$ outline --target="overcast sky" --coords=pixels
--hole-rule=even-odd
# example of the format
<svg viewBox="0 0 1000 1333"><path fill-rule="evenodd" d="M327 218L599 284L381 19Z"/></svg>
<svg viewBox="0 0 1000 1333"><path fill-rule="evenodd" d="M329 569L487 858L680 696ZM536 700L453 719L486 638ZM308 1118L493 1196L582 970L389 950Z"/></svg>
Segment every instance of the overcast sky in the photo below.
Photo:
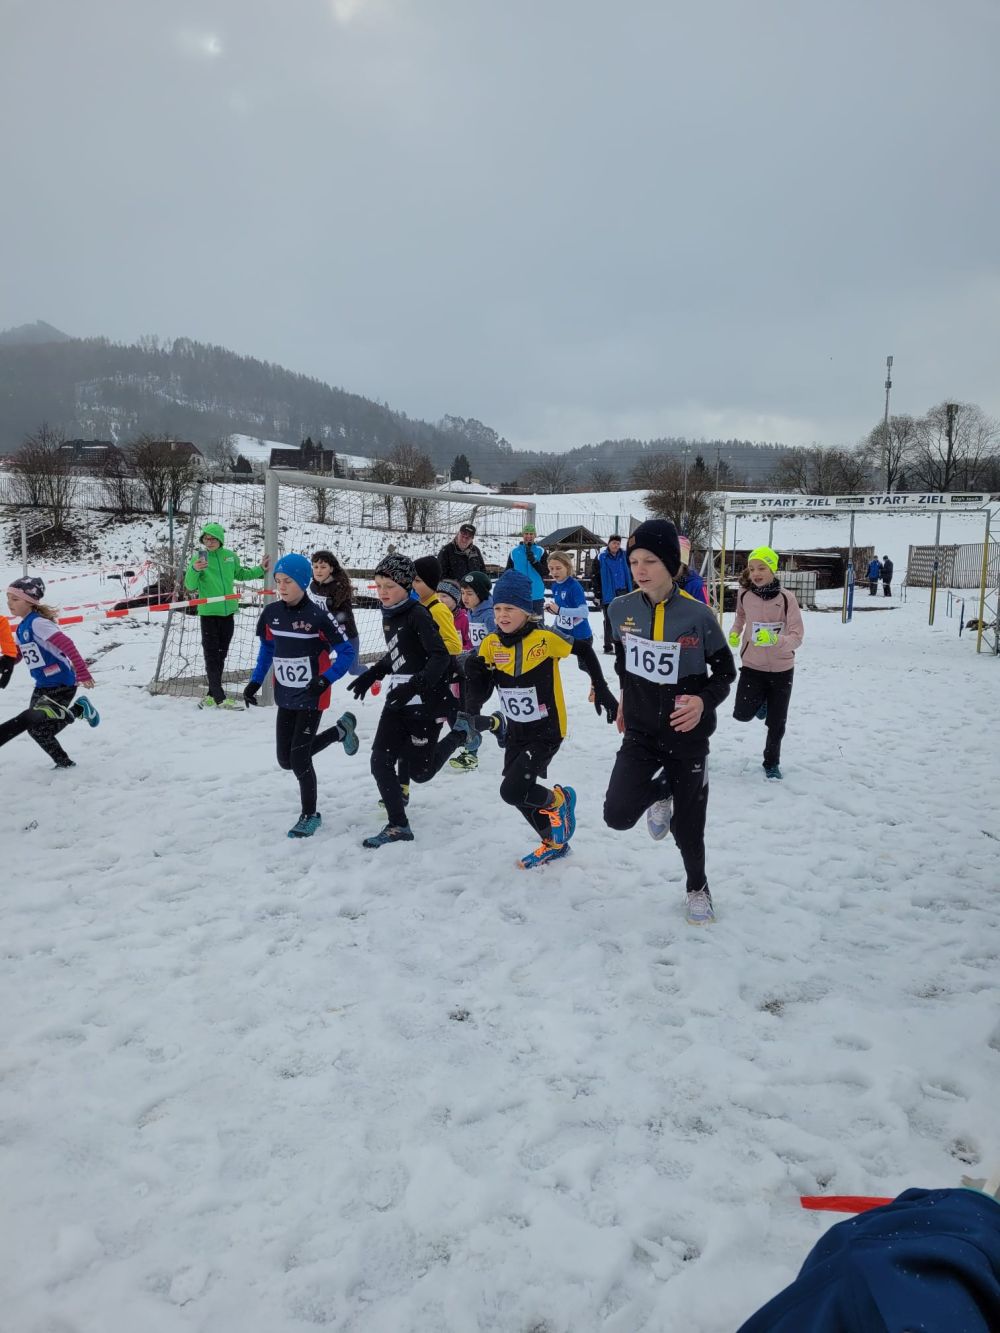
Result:
<svg viewBox="0 0 1000 1333"><path fill-rule="evenodd" d="M75 335L184 335L269 359L433 421L446 412L483 419L517 445L561 448L623 435L735 436L788 443L852 443L882 416L885 354L895 355L892 409L917 413L948 397L1000 412L1000 4L995 0L223 0L0 0L0 328L42 318Z"/></svg>

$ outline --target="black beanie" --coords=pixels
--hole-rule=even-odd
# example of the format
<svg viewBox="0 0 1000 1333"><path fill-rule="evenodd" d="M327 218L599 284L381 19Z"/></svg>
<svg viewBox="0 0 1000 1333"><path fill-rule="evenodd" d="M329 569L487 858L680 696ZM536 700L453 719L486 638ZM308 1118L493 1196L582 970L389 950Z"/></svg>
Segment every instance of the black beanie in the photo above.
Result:
<svg viewBox="0 0 1000 1333"><path fill-rule="evenodd" d="M386 556L380 561L375 570L375 575L385 577L390 579L408 592L411 590L414 576L414 564L409 558L401 554L396 553Z"/></svg>
<svg viewBox="0 0 1000 1333"><path fill-rule="evenodd" d="M629 539L629 551L638 548L645 549L660 559L672 577L677 575L681 562L678 536L675 526L666 519L651 519L641 523Z"/></svg>
<svg viewBox="0 0 1000 1333"><path fill-rule="evenodd" d="M434 590L438 588L441 577L441 571L440 564L436 556L428 555L416 559L413 563L416 574L427 586Z"/></svg>

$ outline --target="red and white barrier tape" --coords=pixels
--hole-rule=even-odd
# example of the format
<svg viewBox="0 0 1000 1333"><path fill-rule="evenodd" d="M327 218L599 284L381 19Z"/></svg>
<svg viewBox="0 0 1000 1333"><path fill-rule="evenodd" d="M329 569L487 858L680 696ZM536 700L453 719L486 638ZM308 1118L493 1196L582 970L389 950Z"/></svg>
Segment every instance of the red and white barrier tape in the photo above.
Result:
<svg viewBox="0 0 1000 1333"><path fill-rule="evenodd" d="M147 606L123 608L118 610L104 611L96 615L82 615L58 618L57 623L61 625L77 624L86 620L103 619L119 619L145 612L160 612L234 600L241 601L241 594L235 593L205 598L152 604Z"/></svg>

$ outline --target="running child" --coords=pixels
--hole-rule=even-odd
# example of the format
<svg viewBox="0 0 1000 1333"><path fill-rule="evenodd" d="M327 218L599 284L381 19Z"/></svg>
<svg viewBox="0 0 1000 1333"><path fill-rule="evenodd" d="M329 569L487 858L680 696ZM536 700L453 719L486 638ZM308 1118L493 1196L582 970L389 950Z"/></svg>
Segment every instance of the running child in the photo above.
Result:
<svg viewBox="0 0 1000 1333"><path fill-rule="evenodd" d="M360 641L353 608L353 589L347 573L331 551L324 549L313 553L311 560L313 575L309 590L310 599L324 607L339 624L355 652L355 659L348 674L358 675L364 669L360 664Z"/></svg>
<svg viewBox="0 0 1000 1333"><path fill-rule="evenodd" d="M242 696L246 705L256 705L256 696L271 669L274 675L276 711L276 745L279 767L293 772L299 783L301 816L288 833L289 838L311 837L321 825L321 816L317 810L317 780L312 758L334 742L342 742L347 755L356 755L359 746L354 715L346 711L335 725L320 733L321 714L329 707L329 686L346 673L355 659L355 653L338 621L307 595L313 575L309 560L302 554L287 554L277 561L274 572L275 590L279 600L262 609L255 631L260 641L256 665Z"/></svg>
<svg viewBox="0 0 1000 1333"><path fill-rule="evenodd" d="M556 616L555 629L573 640L579 667L590 675L592 681L605 678L593 644L593 634L589 619L589 607L584 589L572 573L572 559L563 552L553 551L547 556L552 581L552 600L545 603L545 609Z"/></svg>
<svg viewBox="0 0 1000 1333"><path fill-rule="evenodd" d="M438 558L432 555L418 558L412 562L414 567L413 590L420 602L431 614L437 625L446 649L450 655L456 656L462 652L462 641L451 612L437 596L437 590L441 579L440 566Z"/></svg>
<svg viewBox="0 0 1000 1333"><path fill-rule="evenodd" d="M414 562L402 554L387 555L375 569L375 584L382 611L387 654L347 686L356 699L362 700L376 682L386 679L388 688L372 747L371 769L384 804L388 821L380 832L363 840L362 845L373 850L391 843L412 841L414 836L406 815L410 780L425 781L438 769L435 746L442 719L455 717L455 701L448 688L453 666L436 621L427 607L410 596L415 576Z"/></svg>
<svg viewBox="0 0 1000 1333"><path fill-rule="evenodd" d="M452 614L454 625L459 634L463 653L471 651L472 645L469 633L469 618L462 601L461 589L458 583L453 580L442 579L439 583L437 589L437 597Z"/></svg>
<svg viewBox="0 0 1000 1333"><path fill-rule="evenodd" d="M568 729L558 662L573 653L580 657L580 644L538 624L534 616L533 588L528 576L512 569L499 576L493 594L496 631L486 637L479 650L465 665L471 704L474 698L478 708L495 687L505 728L503 780L499 791L502 799L519 810L541 840L539 846L514 863L524 871L566 856L575 828L575 791L570 787L541 785ZM591 677L595 688L595 708L613 722L619 704L602 677ZM495 731L498 715L491 719L475 719Z"/></svg>
<svg viewBox="0 0 1000 1333"><path fill-rule="evenodd" d="M467 615L470 652L463 652L456 663L460 681L464 686L465 670L470 656L476 653L488 634L494 632L496 628L493 610L492 587L488 574L481 571L471 571L461 579L461 596L464 609ZM478 768L477 754L481 741L481 733L466 726L464 730L466 738L461 753L449 759L449 768L461 772L470 772ZM468 703L463 691L462 704Z"/></svg>
<svg viewBox="0 0 1000 1333"><path fill-rule="evenodd" d="M777 575L779 556L772 548L761 546L750 552L747 571L750 587L737 594L736 618L728 640L732 648L740 647L741 664L733 717L744 723L755 717L766 722L766 738L763 756L764 773L768 779L781 780L780 756L793 682L795 651L801 646L804 636L804 626L800 609L794 594L781 588Z"/></svg>
<svg viewBox="0 0 1000 1333"><path fill-rule="evenodd" d="M13 632L6 616L0 614L0 689L5 689L8 684L18 657L18 651Z"/></svg>
<svg viewBox="0 0 1000 1333"><path fill-rule="evenodd" d="M7 589L7 603L12 615L22 617L14 632L17 648L34 681L34 687L27 709L0 725L0 747L25 731L60 768L74 768L74 762L55 738L64 728L81 719L96 728L100 720L98 712L86 697L73 701L78 685L90 690L96 685L86 663L71 640L57 625L55 609L44 604L45 585L41 577L23 577L14 581ZM3 658L5 664L13 661L5 650Z"/></svg>
<svg viewBox="0 0 1000 1333"><path fill-rule="evenodd" d="M695 598L709 605L709 597L703 580L700 574L690 567L691 549L691 543L688 537L681 535L678 539L680 548L681 562L676 582L679 588Z"/></svg>
<svg viewBox="0 0 1000 1333"><path fill-rule="evenodd" d="M705 871L705 827L707 808L709 738L716 728L716 708L726 697L737 672L725 637L709 607L679 589L673 580L680 566L680 545L673 523L655 518L642 523L630 539L628 559L636 590L616 599L609 609L621 694L617 728L624 735L605 798L604 819L609 828L631 829L645 811L649 835L658 842L671 832L686 868L687 922L696 925L710 924L716 918Z"/></svg>
<svg viewBox="0 0 1000 1333"><path fill-rule="evenodd" d="M199 538L203 549L192 556L185 574L184 587L199 598L230 598L209 602L197 607L206 670L207 694L197 705L203 709L212 708L239 709L243 707L237 699L227 695L223 685L223 673L234 630L236 616L240 608L239 599L232 597L236 580L263 578L269 564L269 557L264 556L258 566L244 567L234 552L224 546L225 530L219 523L210 522L203 525Z"/></svg>

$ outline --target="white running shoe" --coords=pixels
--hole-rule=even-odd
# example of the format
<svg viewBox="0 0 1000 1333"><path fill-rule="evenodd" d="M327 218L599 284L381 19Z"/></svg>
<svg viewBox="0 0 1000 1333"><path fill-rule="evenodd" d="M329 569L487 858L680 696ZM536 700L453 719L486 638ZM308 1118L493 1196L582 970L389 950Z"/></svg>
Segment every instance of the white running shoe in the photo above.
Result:
<svg viewBox="0 0 1000 1333"><path fill-rule="evenodd" d="M687 893L687 899L686 920L688 924L700 926L714 923L716 919L710 892L706 884L701 890Z"/></svg>
<svg viewBox="0 0 1000 1333"><path fill-rule="evenodd" d="M668 797L657 801L647 808L646 815L647 831L652 839L658 841L662 840L668 835L672 811L672 798Z"/></svg>

